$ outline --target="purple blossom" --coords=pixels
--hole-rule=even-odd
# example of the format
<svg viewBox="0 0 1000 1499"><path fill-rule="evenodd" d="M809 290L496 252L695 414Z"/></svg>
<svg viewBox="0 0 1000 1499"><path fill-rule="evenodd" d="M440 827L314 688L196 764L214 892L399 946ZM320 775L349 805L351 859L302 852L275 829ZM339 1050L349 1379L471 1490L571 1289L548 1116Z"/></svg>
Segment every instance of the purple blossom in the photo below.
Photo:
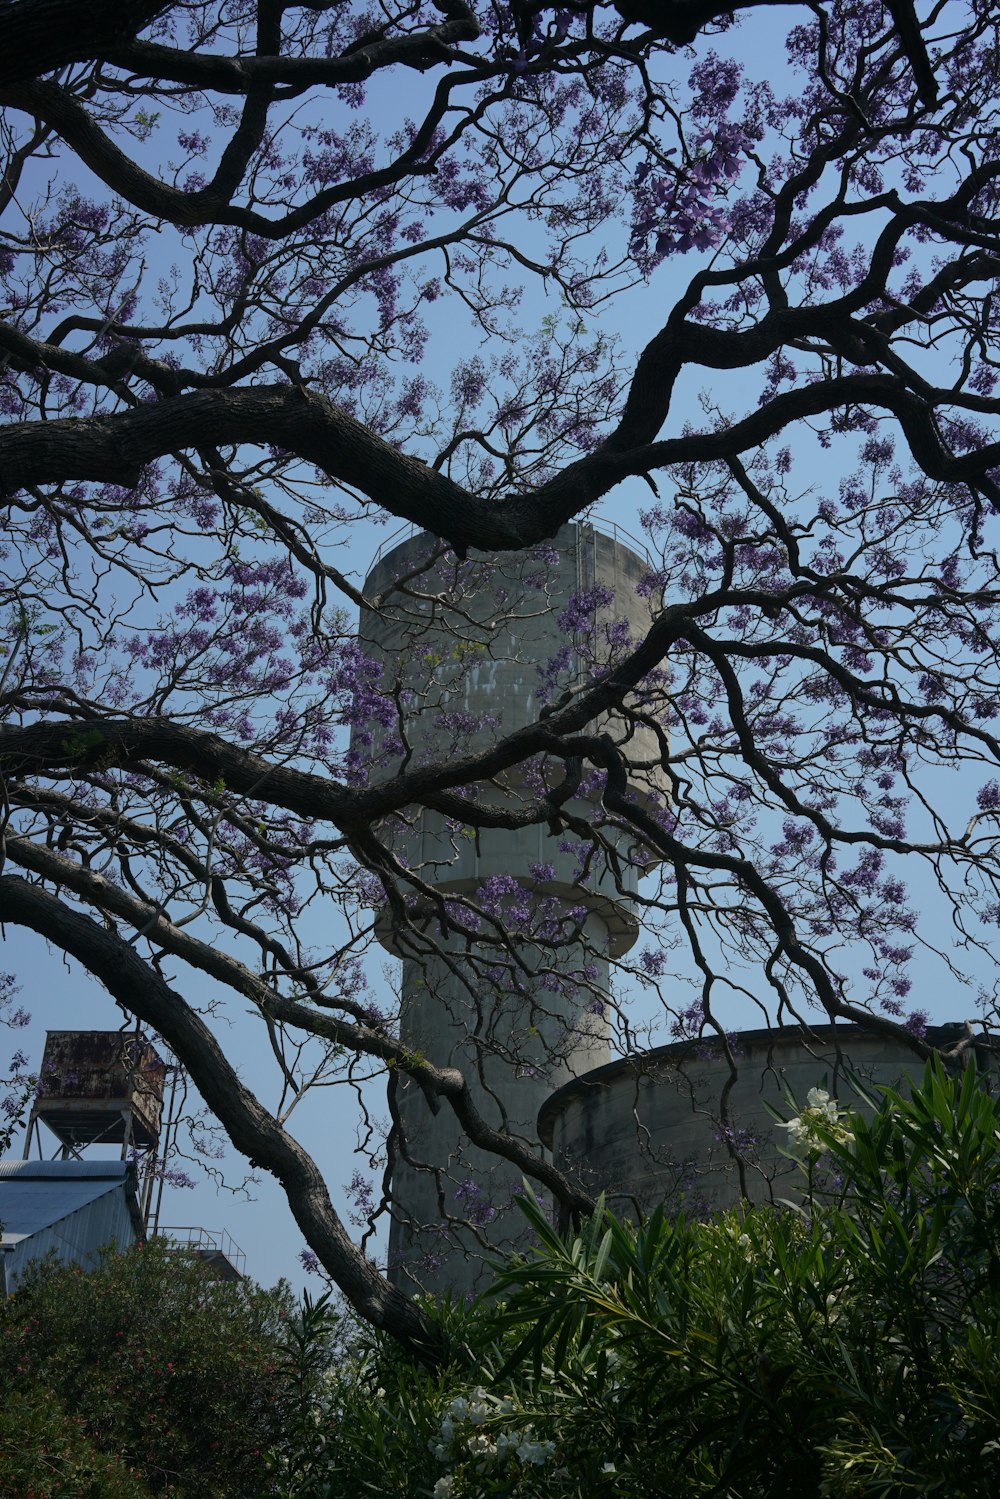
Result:
<svg viewBox="0 0 1000 1499"><path fill-rule="evenodd" d="M360 1170L355 1170L349 1183L344 1186L343 1190L353 1204L349 1215L351 1223L358 1227L364 1227L376 1211L373 1186Z"/></svg>
<svg viewBox="0 0 1000 1499"><path fill-rule="evenodd" d="M663 976L666 970L667 960L667 954L661 951L646 949L639 955L639 964L644 974L650 978L659 978Z"/></svg>
<svg viewBox="0 0 1000 1499"><path fill-rule="evenodd" d="M466 1179L455 1190L455 1200L462 1205L469 1221L478 1227L483 1227L494 1221L498 1214L498 1210L486 1196L483 1188L472 1179Z"/></svg>
<svg viewBox="0 0 1000 1499"><path fill-rule="evenodd" d="M129 1155L129 1159L146 1174L166 1185L181 1189L194 1189L198 1183L184 1169L169 1162L160 1160L150 1162L149 1158L133 1148ZM64 1076L63 1082L68 1081Z"/></svg>
<svg viewBox="0 0 1000 1499"><path fill-rule="evenodd" d="M997 811L1000 807L1000 782L994 779L986 783L979 791L977 795L977 805L981 811Z"/></svg>
<svg viewBox="0 0 1000 1499"><path fill-rule="evenodd" d="M597 585L593 588L573 595L558 616L558 623L561 629L574 632L594 630L597 611L601 608L609 606L614 600L614 591L604 585Z"/></svg>

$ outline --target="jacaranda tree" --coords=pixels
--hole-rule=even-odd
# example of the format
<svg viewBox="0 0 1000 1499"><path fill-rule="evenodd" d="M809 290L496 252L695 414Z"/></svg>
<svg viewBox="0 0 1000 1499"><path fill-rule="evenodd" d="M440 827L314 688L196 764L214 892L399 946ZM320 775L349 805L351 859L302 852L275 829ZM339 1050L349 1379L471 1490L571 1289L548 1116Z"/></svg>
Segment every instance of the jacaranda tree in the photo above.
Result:
<svg viewBox="0 0 1000 1499"><path fill-rule="evenodd" d="M718 1032L718 995L742 988L772 1021L817 1014L899 1031L925 1051L906 967L922 944L947 943L944 972L980 984L1000 916L997 519L1000 467L996 278L1000 267L1000 34L993 0L619 0L165 0L9 0L0 6L0 86L5 164L0 194L0 481L5 519L0 920L32 931L85 967L124 1009L165 1038L240 1151L279 1178L311 1250L361 1313L404 1339L420 1333L420 1311L379 1275L340 1221L309 1154L237 1076L211 1023L226 1002L258 1012L290 1094L314 1077L408 1076L467 1133L572 1206L587 1200L528 1143L480 1117L462 1071L400 1044L388 1000L365 987L373 908L426 935L428 885L391 852L393 818L424 808L465 837L506 818L578 843L584 881L628 838L654 870L642 890L653 936L632 971L661 1001L668 1034ZM615 627L613 600L580 597L568 629L604 620L590 675L553 683L535 722L469 753L461 723L446 753L423 761L406 753L403 697L356 645L357 573L374 548L372 524L395 516L440 538L433 560L460 581L469 551L533 553L542 579L556 530L633 482L648 498L650 628L641 639ZM519 911L490 892L434 919L516 945ZM630 723L657 742L662 799L630 797ZM904 880L907 857L938 907L936 925L919 930ZM483 790L523 766L532 799L506 812ZM667 985L670 943L686 945L695 991ZM185 968L211 984L216 1009L202 1014L182 993ZM566 798L585 779L598 813L581 823Z"/></svg>

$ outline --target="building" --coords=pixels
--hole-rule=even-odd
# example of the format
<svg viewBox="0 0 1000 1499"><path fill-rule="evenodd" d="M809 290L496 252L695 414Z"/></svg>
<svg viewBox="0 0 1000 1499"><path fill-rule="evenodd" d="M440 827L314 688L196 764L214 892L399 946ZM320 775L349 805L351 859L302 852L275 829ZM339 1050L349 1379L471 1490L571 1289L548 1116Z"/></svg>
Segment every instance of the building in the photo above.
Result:
<svg viewBox="0 0 1000 1499"><path fill-rule="evenodd" d="M100 1250L107 1245L122 1250L145 1237L138 1197L138 1176L134 1163L118 1160L77 1160L46 1160L0 1161L0 1293L12 1294L31 1261L50 1257L88 1269L97 1265Z"/></svg>
<svg viewBox="0 0 1000 1499"><path fill-rule="evenodd" d="M742 1199L759 1205L794 1198L799 1172L778 1121L796 1113L817 1086L864 1115L872 1113L867 1099L886 1087L901 1089L923 1073L923 1064L904 1040L848 1025L816 1024L807 1033L799 1025L743 1032L728 1038L736 1065L735 1077L719 1041L680 1042L618 1060L563 1085L544 1102L538 1120L539 1138L556 1164L593 1194L604 1193L612 1210L625 1217L647 1212L662 1201L703 1216L735 1205ZM997 1072L997 1054L985 1037L970 1041L969 1054L984 1075ZM928 1027L926 1043L949 1050L966 1033L963 1025Z"/></svg>
<svg viewBox="0 0 1000 1499"><path fill-rule="evenodd" d="M227 1233L196 1227L161 1227L160 1212L164 1180L174 1147L177 1065L166 1063L148 1039L136 1031L48 1031L36 1094L26 1128L23 1161L0 1161L0 1214L8 1289L13 1289L28 1262L54 1253L59 1259L91 1269L104 1245L120 1249L158 1234L202 1259L213 1278L239 1280L246 1258ZM33 1146L40 1157L45 1146L42 1125L56 1144L57 1160L29 1159ZM165 1083L169 1074L172 1083L165 1111ZM115 1151L118 1159L94 1154Z"/></svg>
<svg viewBox="0 0 1000 1499"><path fill-rule="evenodd" d="M576 846L537 824L517 827L517 816L545 781L562 782L565 766L532 762L515 766L474 789L496 812L498 825L466 837L448 816L424 810L382 829L396 858L414 874L414 901L425 900L426 917L399 924L388 905L377 916L377 933L385 948L403 961L399 1033L407 1046L469 1075L475 1105L486 1122L535 1146L537 1112L551 1091L609 1061L609 963L635 943L639 927L631 906L639 873L624 836L606 819L609 870L583 881ZM641 587L651 564L617 528L566 525L552 545L527 553L458 561L425 533L412 534L379 556L366 581L359 639L366 656L377 662L402 709L397 723L386 717L355 729L352 749L358 761L368 761L373 781L391 778L401 766L486 749L497 737L532 723L545 701L575 689L617 643L646 634L651 612ZM401 1154L395 1165L389 1272L402 1284L467 1290L479 1282L484 1248L511 1246L524 1230L518 1213L501 1209L520 1186L522 1172L465 1139L448 1107L435 1112L415 1082L401 1075L391 1086ZM628 743L634 796L662 802L657 736L652 730L609 716L600 731ZM518 933L515 950L480 923L474 933L464 919L469 899L496 912L497 922ZM580 784L566 808L590 827L600 815L600 786ZM532 916L522 919L519 895L530 890Z"/></svg>
<svg viewBox="0 0 1000 1499"><path fill-rule="evenodd" d="M921 1065L903 1039L871 1035L851 1026L790 1027L733 1037L738 1069L717 1042L682 1043L611 1061L609 965L637 940L638 858L625 833L603 812L600 782L582 782L563 804L579 824L598 829L605 851L602 868L587 875L571 842L518 813L563 781L565 763L542 755L479 781L468 792L492 813L494 825L470 830L444 811L406 811L380 829L402 874L407 921L400 921L389 900L376 913L376 932L385 949L402 960L398 1032L406 1047L464 1071L476 1109L487 1123L545 1154L593 1194L604 1190L615 1207L629 1213L670 1198L695 1212L780 1197L791 1170L773 1114L818 1085L849 1097L852 1077L870 1086L901 1083ZM365 656L377 663L396 710L356 725L351 751L374 785L429 760L457 759L537 722L547 702L564 700L649 628L650 560L618 527L566 525L551 545L531 552L458 558L426 532L393 539L379 554L365 582L359 637ZM522 1180L518 1168L470 1143L451 1111L402 1074L390 1079L393 1202L389 1252L389 1275L398 1285L459 1294L481 1287L491 1251L511 1249L524 1230L512 1200ZM594 729L622 745L629 767L627 794L654 813L670 807L662 753L666 732L652 687L639 716L608 714ZM487 919L468 918L470 899Z"/></svg>

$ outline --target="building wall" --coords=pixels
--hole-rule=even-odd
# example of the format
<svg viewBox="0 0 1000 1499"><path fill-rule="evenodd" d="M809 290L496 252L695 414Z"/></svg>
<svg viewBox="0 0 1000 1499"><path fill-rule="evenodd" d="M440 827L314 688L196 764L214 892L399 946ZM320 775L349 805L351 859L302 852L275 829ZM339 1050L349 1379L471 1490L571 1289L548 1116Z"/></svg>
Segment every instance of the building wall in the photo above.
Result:
<svg viewBox="0 0 1000 1499"><path fill-rule="evenodd" d="M136 1241L136 1230L127 1200L126 1189L122 1184L55 1223L36 1231L5 1252L8 1294L14 1291L31 1261L46 1259L51 1253L62 1263L76 1264L85 1270L94 1268L98 1262L99 1250L109 1244L122 1251ZM9 1229L16 1227L13 1223L5 1226Z"/></svg>

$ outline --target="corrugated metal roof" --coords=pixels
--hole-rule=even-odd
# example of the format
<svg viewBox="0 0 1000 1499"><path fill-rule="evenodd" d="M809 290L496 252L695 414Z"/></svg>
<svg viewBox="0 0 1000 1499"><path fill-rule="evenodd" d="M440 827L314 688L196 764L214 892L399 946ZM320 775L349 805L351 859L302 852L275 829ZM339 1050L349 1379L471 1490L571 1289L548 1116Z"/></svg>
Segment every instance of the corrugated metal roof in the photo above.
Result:
<svg viewBox="0 0 1000 1499"><path fill-rule="evenodd" d="M9 1178L81 1178L121 1180L136 1170L132 1163L118 1159L90 1160L0 1160L0 1181Z"/></svg>
<svg viewBox="0 0 1000 1499"><path fill-rule="evenodd" d="M0 1222L3 1226L3 1242L17 1242L57 1223L109 1193L118 1192L124 1185L130 1198L134 1196L135 1170L131 1163L119 1161L0 1161Z"/></svg>

